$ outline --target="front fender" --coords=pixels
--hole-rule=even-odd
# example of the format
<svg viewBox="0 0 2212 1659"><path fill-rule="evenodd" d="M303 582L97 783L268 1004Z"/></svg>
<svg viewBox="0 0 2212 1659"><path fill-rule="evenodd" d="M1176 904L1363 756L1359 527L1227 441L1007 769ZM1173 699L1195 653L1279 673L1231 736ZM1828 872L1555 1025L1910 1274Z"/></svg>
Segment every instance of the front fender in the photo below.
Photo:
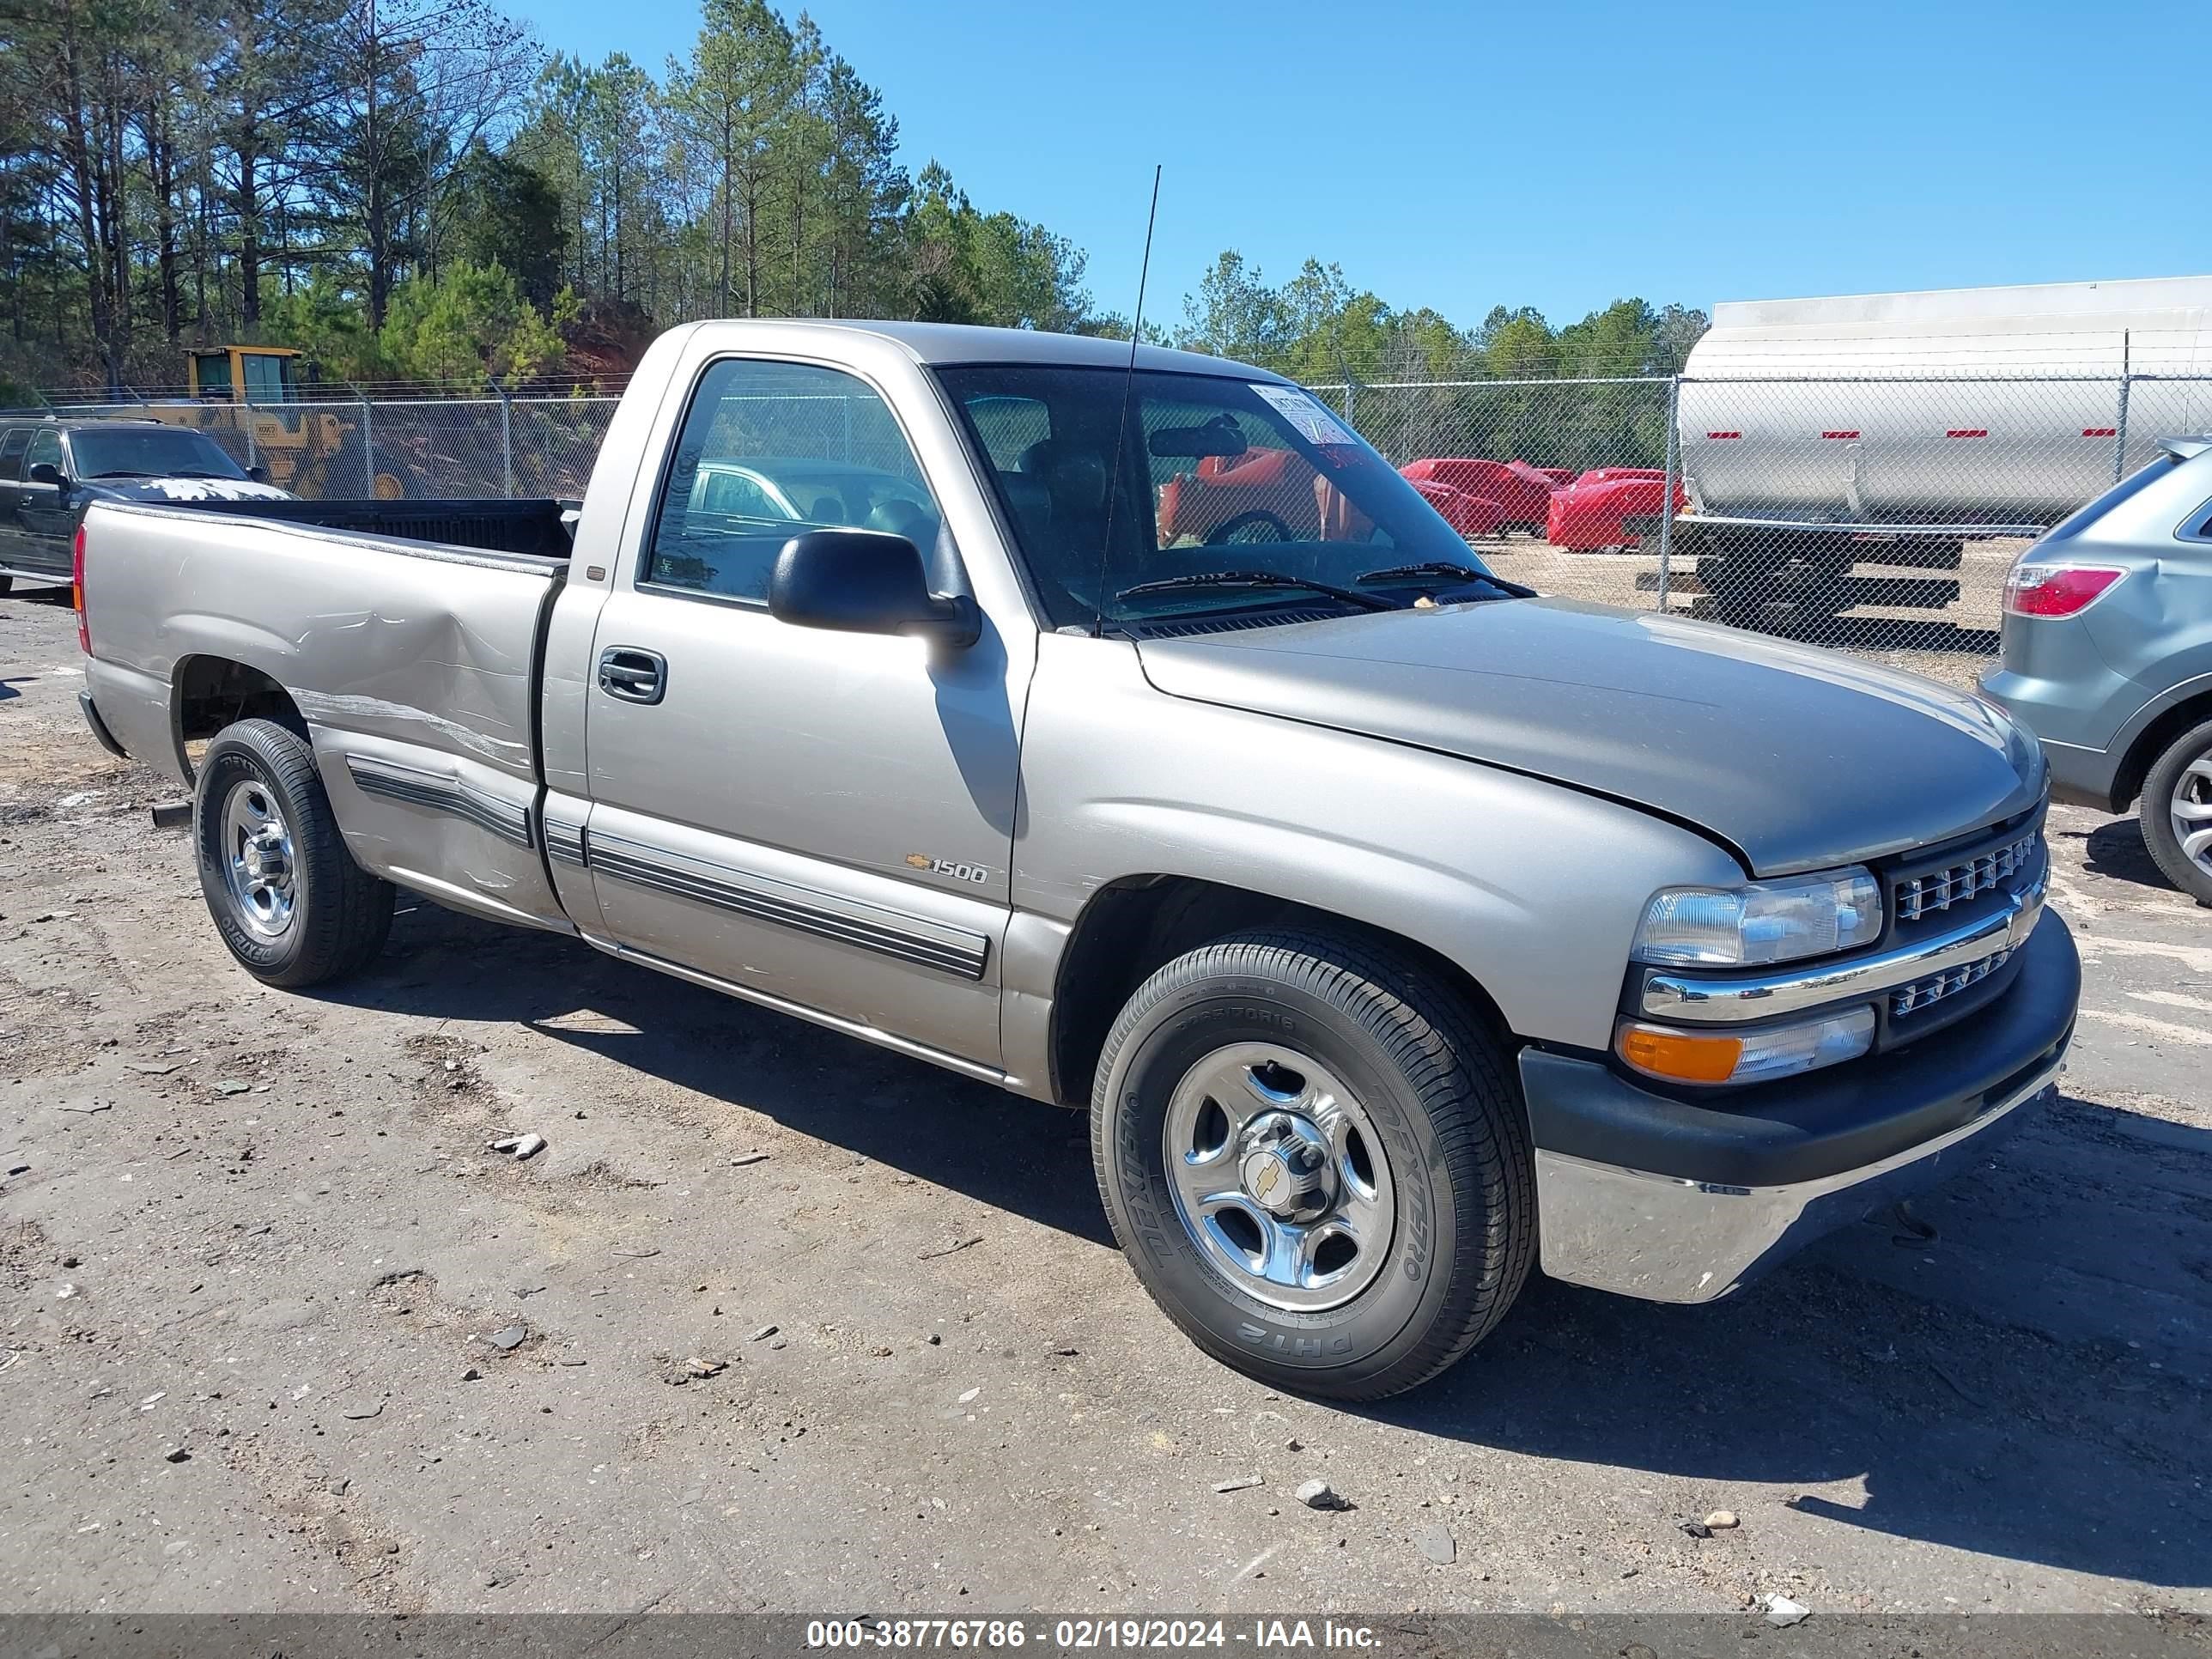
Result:
<svg viewBox="0 0 2212 1659"><path fill-rule="evenodd" d="M1024 747L1024 803L1013 854L1013 907L1065 939L1101 890L1145 875L1179 876L1283 898L1415 941L1458 964L1485 988L1518 1036L1588 1048L1607 1048L1635 927L1651 891L1670 883L1733 883L1745 873L1729 854L1693 830L1571 788L1402 744L1165 696L1146 683L1119 642L1048 636L1041 652Z"/></svg>

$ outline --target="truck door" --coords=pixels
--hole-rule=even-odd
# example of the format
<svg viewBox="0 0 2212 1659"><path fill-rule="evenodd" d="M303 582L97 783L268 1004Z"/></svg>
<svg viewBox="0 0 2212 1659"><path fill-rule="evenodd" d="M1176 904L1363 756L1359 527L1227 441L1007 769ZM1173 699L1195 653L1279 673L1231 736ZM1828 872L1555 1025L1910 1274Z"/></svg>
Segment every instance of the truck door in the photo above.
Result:
<svg viewBox="0 0 2212 1659"><path fill-rule="evenodd" d="M590 806L584 848L605 926L618 946L766 998L817 1012L988 1067L998 1062L999 953L1008 915L1020 696L1035 640L1032 624L1010 667L1005 635L989 622L975 647L933 649L923 641L793 628L768 615L769 573L784 542L808 528L854 526L903 533L933 557L939 591L967 581L942 504L949 483L972 525L984 514L975 481L938 452L953 444L941 418L923 441L940 477L929 477L890 404L871 381L830 364L702 355L681 413L664 412L672 457L649 501L641 491L630 542L597 623L585 727Z"/></svg>
<svg viewBox="0 0 2212 1659"><path fill-rule="evenodd" d="M16 427L0 430L0 568L21 565L22 533L19 516L19 483L21 461L32 434L32 428Z"/></svg>
<svg viewBox="0 0 2212 1659"><path fill-rule="evenodd" d="M34 433L21 460L22 479L15 485L20 534L15 549L16 559L24 568L67 576L70 563L70 541L76 516L68 482L67 465L58 429L44 427ZM65 481L58 483L32 477L33 470L42 465L51 466Z"/></svg>

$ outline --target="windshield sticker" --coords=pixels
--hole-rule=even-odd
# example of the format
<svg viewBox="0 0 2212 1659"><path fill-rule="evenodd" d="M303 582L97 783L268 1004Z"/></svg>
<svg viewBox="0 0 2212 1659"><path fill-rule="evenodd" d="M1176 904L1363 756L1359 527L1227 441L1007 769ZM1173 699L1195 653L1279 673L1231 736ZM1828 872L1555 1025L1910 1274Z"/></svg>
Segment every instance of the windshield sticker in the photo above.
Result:
<svg viewBox="0 0 2212 1659"><path fill-rule="evenodd" d="M1296 431L1309 442L1318 446L1357 444L1358 439L1327 407L1303 388L1269 383L1249 383L1255 392L1291 423Z"/></svg>

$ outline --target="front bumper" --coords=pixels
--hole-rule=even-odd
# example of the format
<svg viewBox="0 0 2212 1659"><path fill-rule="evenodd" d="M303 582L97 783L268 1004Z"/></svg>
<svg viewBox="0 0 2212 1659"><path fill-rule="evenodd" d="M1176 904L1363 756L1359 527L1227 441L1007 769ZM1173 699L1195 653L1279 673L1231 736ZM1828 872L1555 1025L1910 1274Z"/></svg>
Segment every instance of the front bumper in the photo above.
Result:
<svg viewBox="0 0 2212 1659"><path fill-rule="evenodd" d="M2018 976L2002 996L1971 1018L1906 1046L1821 1073L1692 1103L1641 1088L1599 1062L1530 1048L1520 1058L1534 1143L1542 1270L1557 1279L1656 1301L1696 1304L1726 1295L1822 1235L1957 1173L2054 1097L2081 994L2079 956L2063 919L2047 911L2019 952Z"/></svg>

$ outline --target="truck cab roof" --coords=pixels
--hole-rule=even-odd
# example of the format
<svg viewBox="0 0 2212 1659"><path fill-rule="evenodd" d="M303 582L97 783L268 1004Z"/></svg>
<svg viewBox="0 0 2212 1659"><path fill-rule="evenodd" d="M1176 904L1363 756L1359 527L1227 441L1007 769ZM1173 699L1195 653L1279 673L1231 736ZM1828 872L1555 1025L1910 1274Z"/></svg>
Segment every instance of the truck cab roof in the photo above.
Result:
<svg viewBox="0 0 2212 1659"><path fill-rule="evenodd" d="M167 424L149 416L108 416L68 418L48 414L34 416L0 417L0 428L24 426L53 429L64 433L121 428L137 428Z"/></svg>
<svg viewBox="0 0 2212 1659"><path fill-rule="evenodd" d="M916 362L929 366L1016 363L1128 368L1132 358L1127 339L1057 333L1037 330L924 322L794 319L726 319L690 324L692 331L730 331L749 340L773 341L789 349L810 337L867 337L895 343ZM1203 353L1185 351L1146 343L1136 348L1135 366L1140 370L1193 373L1276 382L1284 377L1257 367Z"/></svg>

